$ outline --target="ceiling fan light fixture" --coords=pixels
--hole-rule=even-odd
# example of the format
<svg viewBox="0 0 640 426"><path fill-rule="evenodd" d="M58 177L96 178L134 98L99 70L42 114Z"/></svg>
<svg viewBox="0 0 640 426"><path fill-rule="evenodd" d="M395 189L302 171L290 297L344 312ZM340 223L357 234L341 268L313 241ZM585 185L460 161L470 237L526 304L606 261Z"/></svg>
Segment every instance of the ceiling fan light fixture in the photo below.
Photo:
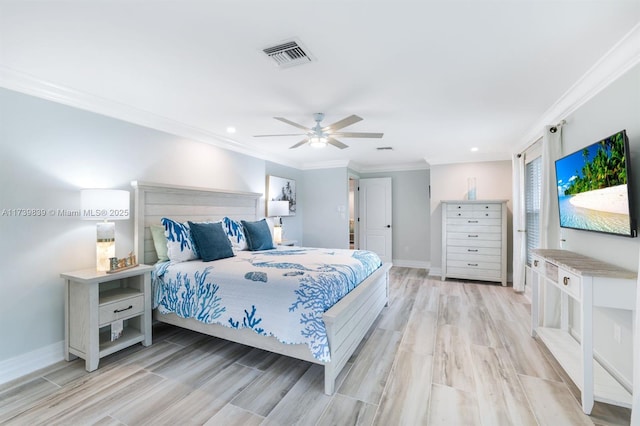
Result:
<svg viewBox="0 0 640 426"><path fill-rule="evenodd" d="M322 148L326 147L328 143L327 138L320 136L313 136L309 138L309 145L314 148Z"/></svg>

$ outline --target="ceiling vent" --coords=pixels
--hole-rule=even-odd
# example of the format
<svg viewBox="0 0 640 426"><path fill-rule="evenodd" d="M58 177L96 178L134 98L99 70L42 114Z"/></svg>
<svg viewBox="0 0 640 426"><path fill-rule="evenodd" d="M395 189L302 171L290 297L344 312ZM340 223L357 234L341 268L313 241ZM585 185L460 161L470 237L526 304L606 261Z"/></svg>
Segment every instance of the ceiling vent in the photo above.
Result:
<svg viewBox="0 0 640 426"><path fill-rule="evenodd" d="M393 147L389 146L384 146L386 147L377 147L376 149L379 151L389 151L393 150Z"/></svg>
<svg viewBox="0 0 640 426"><path fill-rule="evenodd" d="M300 42L296 40L291 40L274 46L265 48L263 52L273 60L279 68L286 68L311 62L312 58L302 46Z"/></svg>

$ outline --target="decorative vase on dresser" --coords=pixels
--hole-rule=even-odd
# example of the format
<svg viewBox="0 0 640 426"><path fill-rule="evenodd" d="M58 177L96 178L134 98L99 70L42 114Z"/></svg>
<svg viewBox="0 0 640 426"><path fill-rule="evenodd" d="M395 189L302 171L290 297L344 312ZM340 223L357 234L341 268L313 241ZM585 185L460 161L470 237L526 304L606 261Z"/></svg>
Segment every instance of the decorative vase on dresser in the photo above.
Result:
<svg viewBox="0 0 640 426"><path fill-rule="evenodd" d="M503 286L507 286L507 200L448 200L442 202L442 279L451 278L500 282Z"/></svg>

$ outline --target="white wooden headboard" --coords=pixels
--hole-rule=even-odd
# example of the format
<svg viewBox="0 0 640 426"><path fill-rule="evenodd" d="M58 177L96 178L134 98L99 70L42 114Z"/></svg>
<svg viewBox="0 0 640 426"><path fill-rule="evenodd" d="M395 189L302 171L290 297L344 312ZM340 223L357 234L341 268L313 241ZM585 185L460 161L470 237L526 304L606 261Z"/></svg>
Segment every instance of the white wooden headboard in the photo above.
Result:
<svg viewBox="0 0 640 426"><path fill-rule="evenodd" d="M173 185L167 184L134 181L130 184L135 189L134 202L135 217L134 232L134 239L135 253L139 262L147 264L153 264L158 260L149 228L150 224L161 224L161 218L166 217L182 222L189 220L194 221L217 221L226 216L239 220L256 220L264 215L259 212L261 198L263 194L250 192L243 192Z"/></svg>

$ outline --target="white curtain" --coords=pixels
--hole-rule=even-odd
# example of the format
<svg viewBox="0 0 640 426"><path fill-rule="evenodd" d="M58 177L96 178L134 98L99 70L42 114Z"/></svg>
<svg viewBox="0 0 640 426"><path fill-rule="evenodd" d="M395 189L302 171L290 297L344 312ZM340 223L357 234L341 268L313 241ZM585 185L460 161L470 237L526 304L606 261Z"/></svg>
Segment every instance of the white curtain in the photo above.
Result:
<svg viewBox="0 0 640 426"><path fill-rule="evenodd" d="M559 219L558 214L557 183L555 177L555 161L562 155L562 126L545 126L542 142L542 172L540 226L540 248L553 249L560 249ZM544 286L543 300L544 305L543 326L548 327L558 327L560 323L560 292L551 286Z"/></svg>
<svg viewBox="0 0 640 426"><path fill-rule="evenodd" d="M634 312L635 317L634 332L634 353L633 372L634 376L633 383L633 398L632 407L631 426L640 426L640 276L638 279L638 285L636 289L636 309Z"/></svg>
<svg viewBox="0 0 640 426"><path fill-rule="evenodd" d="M520 154L514 154L512 159L513 197L513 287L514 291L523 292L525 288L526 243L526 235L525 231L526 227L525 190L525 156Z"/></svg>

